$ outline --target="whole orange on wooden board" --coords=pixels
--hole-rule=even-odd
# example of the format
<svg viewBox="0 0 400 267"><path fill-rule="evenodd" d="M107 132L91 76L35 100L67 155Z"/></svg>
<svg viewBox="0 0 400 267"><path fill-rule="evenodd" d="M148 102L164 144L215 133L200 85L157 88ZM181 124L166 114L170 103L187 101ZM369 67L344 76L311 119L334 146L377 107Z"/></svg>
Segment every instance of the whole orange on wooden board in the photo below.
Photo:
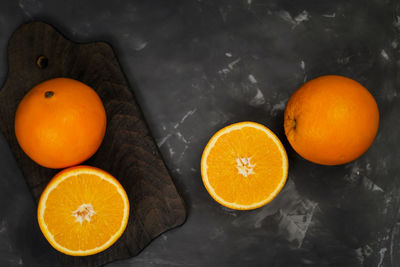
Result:
<svg viewBox="0 0 400 267"><path fill-rule="evenodd" d="M290 97L284 113L284 127L287 138L294 150L304 158L315 163L325 165L337 165L347 163L360 157L371 145L377 133L379 124L379 113L377 103L369 91L359 83L349 78L333 75L319 77L304 84Z"/></svg>
<svg viewBox="0 0 400 267"><path fill-rule="evenodd" d="M209 141L203 152L201 160L201 173L204 185L208 192L216 201L222 205L232 209L245 210L255 209L264 205L271 201L280 191L283 187L286 181L288 172L288 161L285 149L276 135L266 127L260 124L253 122L242 122L230 125L217 132Z"/></svg>
<svg viewBox="0 0 400 267"><path fill-rule="evenodd" d="M93 155L98 149L101 144L105 134L106 126L106 113L101 99L93 89L81 82L67 78L56 78L38 84L27 93L19 104L15 116L15 132L18 143L24 152L34 161L40 165L50 168L62 168L79 164Z"/></svg>
<svg viewBox="0 0 400 267"><path fill-rule="evenodd" d="M49 183L43 192L39 200L37 217L40 228L45 237L52 246L59 251L65 254L76 256L82 256L91 255L105 250L118 240L126 228L129 216L129 203L127 195L121 184L110 174L100 169L87 166L76 166L64 170L57 174Z"/></svg>

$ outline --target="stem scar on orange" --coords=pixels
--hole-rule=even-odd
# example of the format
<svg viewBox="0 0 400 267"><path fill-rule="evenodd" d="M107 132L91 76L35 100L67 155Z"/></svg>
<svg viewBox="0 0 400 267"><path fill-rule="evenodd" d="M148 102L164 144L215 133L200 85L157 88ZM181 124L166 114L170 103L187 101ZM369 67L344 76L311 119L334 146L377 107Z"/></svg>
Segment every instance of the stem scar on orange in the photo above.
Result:
<svg viewBox="0 0 400 267"><path fill-rule="evenodd" d="M253 122L243 122L230 125L217 132L209 141L203 152L201 160L201 173L204 185L208 192L218 203L229 208L240 210L248 210L260 207L271 201L280 191L283 187L286 181L288 172L288 161L285 149L276 135L266 127L260 124Z"/></svg>
<svg viewBox="0 0 400 267"><path fill-rule="evenodd" d="M67 78L56 78L38 84L27 93L19 104L15 116L15 132L18 143L24 152L34 161L40 165L50 168L62 168L76 165L90 158L98 149L101 144L105 134L106 126L106 113L102 102L100 98L94 90L88 86L78 81Z"/></svg>
<svg viewBox="0 0 400 267"><path fill-rule="evenodd" d="M369 91L359 83L351 79L341 76L330 75L319 77L304 84L290 97L284 113L284 127L287 138L294 150L304 158L312 162L324 165L337 165L347 163L360 157L371 145L377 133L379 124L379 111L375 100Z"/></svg>
<svg viewBox="0 0 400 267"><path fill-rule="evenodd" d="M43 192L39 200L37 216L40 228L45 237L53 247L64 254L76 256L85 256L94 254L102 251L114 244L123 233L127 225L129 216L129 203L127 195L121 184L112 176L108 173L100 169L87 166L76 166L64 170L57 174L49 183Z"/></svg>

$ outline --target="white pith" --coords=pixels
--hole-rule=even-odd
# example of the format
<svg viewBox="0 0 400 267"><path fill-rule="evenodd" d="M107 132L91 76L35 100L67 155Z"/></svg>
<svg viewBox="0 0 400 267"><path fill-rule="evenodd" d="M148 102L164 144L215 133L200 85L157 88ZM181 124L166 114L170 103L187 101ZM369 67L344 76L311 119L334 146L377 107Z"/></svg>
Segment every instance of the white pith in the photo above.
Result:
<svg viewBox="0 0 400 267"><path fill-rule="evenodd" d="M72 212L72 216L76 217L75 218L75 221L80 223L81 225L85 220L90 223L91 219L92 216L97 213L93 210L93 206L89 203L90 204L83 203L85 204L80 205L76 210Z"/></svg>
<svg viewBox="0 0 400 267"><path fill-rule="evenodd" d="M254 174L254 168L256 165L256 164L251 162L251 158L249 157L240 157L236 159L237 164L238 174L242 175L247 178L249 175Z"/></svg>

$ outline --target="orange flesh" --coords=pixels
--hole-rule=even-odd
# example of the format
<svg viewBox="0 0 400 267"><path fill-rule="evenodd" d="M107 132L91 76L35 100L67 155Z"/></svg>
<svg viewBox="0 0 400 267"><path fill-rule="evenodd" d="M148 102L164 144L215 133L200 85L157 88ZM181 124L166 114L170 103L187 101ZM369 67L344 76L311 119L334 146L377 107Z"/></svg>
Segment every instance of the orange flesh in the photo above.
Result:
<svg viewBox="0 0 400 267"><path fill-rule="evenodd" d="M256 123L250 123L249 127L244 127L232 130L220 136L209 151L205 149L206 159L203 159L202 165L206 164L206 168L202 166L202 173L204 169L203 180L206 180L205 185L210 194L220 203L231 208L242 209L255 208L268 202L277 194L282 187L287 177L287 158L283 147L278 138L274 134L271 138L262 130L251 126ZM209 147L212 142L213 136L208 145Z"/></svg>
<svg viewBox="0 0 400 267"><path fill-rule="evenodd" d="M39 224L46 237L52 245L57 244L63 248L55 247L55 248L67 254L82 253L82 255L88 255L84 251L96 250L114 238L116 242L115 234L121 235L127 223L127 197L121 185L113 183L113 178L102 179L98 175L91 173L69 173L56 176L49 184L49 191L46 199L41 198L38 211ZM54 188L56 181L61 179L68 174L68 178L62 181ZM82 205L91 207L79 210ZM64 247L69 251L62 251ZM70 169L83 168L81 167L76 167ZM87 212L91 209L93 213Z"/></svg>

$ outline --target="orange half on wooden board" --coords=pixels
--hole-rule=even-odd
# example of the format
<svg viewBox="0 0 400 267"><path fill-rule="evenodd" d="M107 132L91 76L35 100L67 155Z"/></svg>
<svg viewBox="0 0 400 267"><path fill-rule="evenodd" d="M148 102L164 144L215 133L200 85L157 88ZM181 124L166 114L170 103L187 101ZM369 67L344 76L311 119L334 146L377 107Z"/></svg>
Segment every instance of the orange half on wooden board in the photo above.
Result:
<svg viewBox="0 0 400 267"><path fill-rule="evenodd" d="M204 150L201 161L201 171L203 182L208 192L216 201L222 205L232 209L243 210L248 210L260 207L271 201L279 192L283 187L286 181L288 172L288 161L286 152L282 144L276 135L266 127L260 124L252 122L243 122L230 125L217 132L210 140Z"/></svg>
<svg viewBox="0 0 400 267"><path fill-rule="evenodd" d="M40 228L48 242L56 249L64 254L76 256L85 256L94 254L103 251L115 243L125 230L128 221L129 213L129 203L127 195L120 183L112 176L104 171L93 167L85 166L77 166L62 171L55 176L46 187L40 198L38 208L38 220Z"/></svg>

